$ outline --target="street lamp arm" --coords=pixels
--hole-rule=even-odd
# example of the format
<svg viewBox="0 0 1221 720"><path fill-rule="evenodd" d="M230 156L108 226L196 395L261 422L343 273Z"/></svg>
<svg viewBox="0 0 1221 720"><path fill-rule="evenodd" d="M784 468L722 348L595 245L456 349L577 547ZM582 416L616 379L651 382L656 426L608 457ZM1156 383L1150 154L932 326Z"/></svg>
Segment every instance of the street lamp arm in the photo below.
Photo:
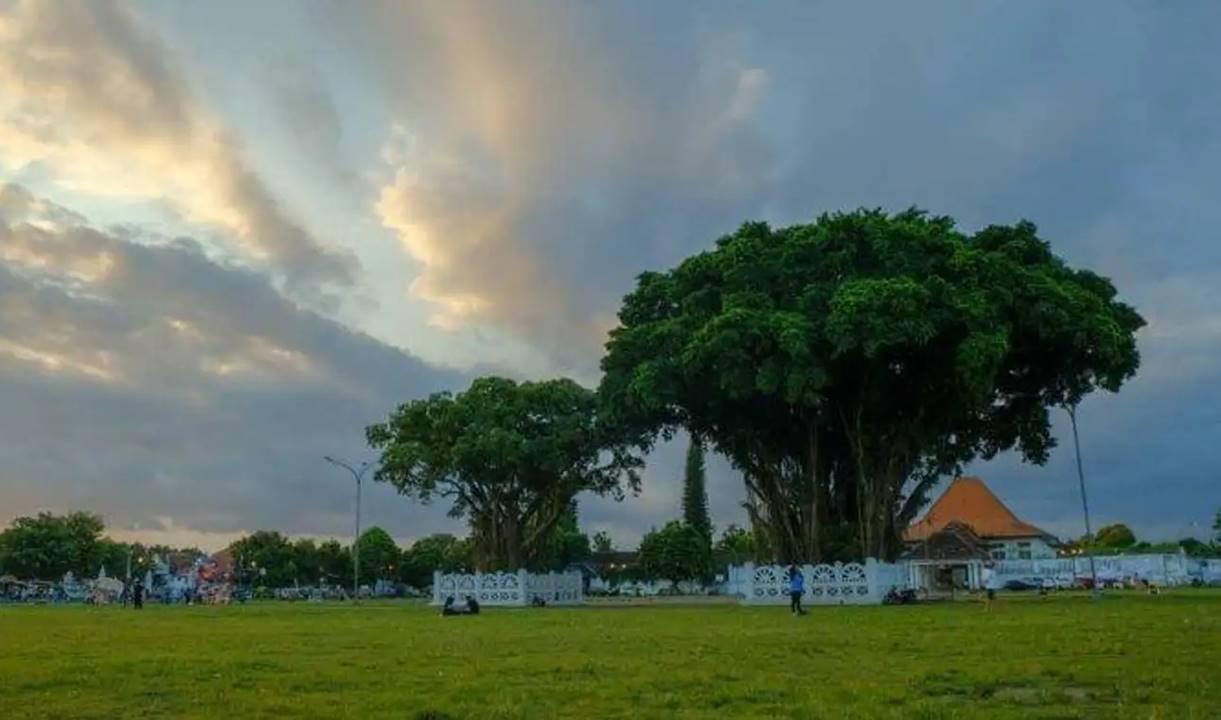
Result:
<svg viewBox="0 0 1221 720"><path fill-rule="evenodd" d="M324 456L324 460L332 464L346 469L359 482L365 474L373 466L370 462L365 461L360 464L359 468L355 468L350 464L342 460L334 458L330 456Z"/></svg>

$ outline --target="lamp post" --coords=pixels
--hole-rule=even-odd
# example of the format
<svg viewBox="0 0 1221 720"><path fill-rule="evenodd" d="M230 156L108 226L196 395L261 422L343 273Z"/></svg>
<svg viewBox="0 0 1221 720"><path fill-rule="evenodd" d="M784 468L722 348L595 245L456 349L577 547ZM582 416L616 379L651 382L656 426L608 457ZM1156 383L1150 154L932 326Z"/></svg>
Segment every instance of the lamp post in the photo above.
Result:
<svg viewBox="0 0 1221 720"><path fill-rule="evenodd" d="M350 463L326 455L324 459L328 462L344 469L351 473L355 480L356 486L355 533L353 545L353 571L354 575L353 588L353 603L359 603L359 548L360 526L361 492L361 483L363 476L372 465L367 462L361 462L358 467L353 467Z"/></svg>
<svg viewBox="0 0 1221 720"><path fill-rule="evenodd" d="M1065 407L1071 422L1076 458L1076 462L1086 535L1086 544L1085 548L1089 564L1091 579L1091 597L1097 599L1100 595L1092 546L1093 541L1089 515L1088 504L1081 456L1076 415L1076 404Z"/></svg>

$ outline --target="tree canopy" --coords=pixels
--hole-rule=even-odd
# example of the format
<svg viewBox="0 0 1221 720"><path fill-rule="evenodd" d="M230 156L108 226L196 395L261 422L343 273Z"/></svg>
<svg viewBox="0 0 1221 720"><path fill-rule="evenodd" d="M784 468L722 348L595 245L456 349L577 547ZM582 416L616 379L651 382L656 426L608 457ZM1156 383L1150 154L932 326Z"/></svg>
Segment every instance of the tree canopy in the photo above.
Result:
<svg viewBox="0 0 1221 720"><path fill-rule="evenodd" d="M641 460L625 442L610 434L599 420L596 395L568 379L518 383L498 376L475 379L470 388L460 394L440 393L399 406L385 423L367 428L369 445L381 451L381 463L374 479L391 484L401 493L427 503L439 496L451 500L450 515L467 519L481 566L502 568L535 567L548 561L553 532L578 494L585 491L622 498L626 490L638 491Z"/></svg>
<svg viewBox="0 0 1221 720"><path fill-rule="evenodd" d="M754 537L750 531L731 523L724 530L715 545L714 550L719 559L730 565L737 565L747 561L756 559Z"/></svg>
<svg viewBox="0 0 1221 720"><path fill-rule="evenodd" d="M101 516L83 511L60 516L42 512L34 517L18 517L9 528L0 533L0 572L7 573L23 578L58 580L69 571L80 577L95 575L106 558L107 541L101 536L105 527ZM111 566L108 571L113 575L118 568Z"/></svg>
<svg viewBox="0 0 1221 720"><path fill-rule="evenodd" d="M362 583L394 579L398 577L402 559L400 550L388 532L381 528L374 526L362 532L358 541L360 576Z"/></svg>
<svg viewBox="0 0 1221 720"><path fill-rule="evenodd" d="M1144 322L1103 276L1066 266L1028 221L962 234L951 219L912 210L892 215L874 209L824 215L814 222L777 229L752 222L669 271L642 273L635 290L625 297L602 364L603 416L644 448L682 426L708 441L744 474L749 515L772 556L785 560L823 560L825 543L852 533L858 556L892 557L899 551L901 530L914 517L937 480L969 461L1015 447L1028 462L1043 463L1054 446L1048 409L1075 405L1097 387L1115 392L1139 367L1135 333Z"/></svg>
<svg viewBox="0 0 1221 720"><path fill-rule="evenodd" d="M654 529L643 537L639 550L641 570L646 577L676 581L705 579L711 575L711 555L707 538L697 529L680 520L669 521L661 530Z"/></svg>
<svg viewBox="0 0 1221 720"><path fill-rule="evenodd" d="M592 540L593 552L606 553L614 551L614 543L609 534L604 531L599 531L593 536Z"/></svg>
<svg viewBox="0 0 1221 720"><path fill-rule="evenodd" d="M434 571L453 572L470 569L473 564L471 544L468 539L460 539L450 534L435 534L417 540L403 555L401 579L412 587L421 588L430 586L433 582Z"/></svg>
<svg viewBox="0 0 1221 720"><path fill-rule="evenodd" d="M236 565L235 569L240 578L249 578L252 584L269 587L287 587L293 585L295 581L304 580L296 563L297 557L293 543L278 531L258 530L233 542L229 547Z"/></svg>
<svg viewBox="0 0 1221 720"><path fill-rule="evenodd" d="M1136 544L1137 540L1131 529L1124 524L1118 523L1100 528L1095 534L1094 544L1102 547L1117 548L1125 548Z"/></svg>

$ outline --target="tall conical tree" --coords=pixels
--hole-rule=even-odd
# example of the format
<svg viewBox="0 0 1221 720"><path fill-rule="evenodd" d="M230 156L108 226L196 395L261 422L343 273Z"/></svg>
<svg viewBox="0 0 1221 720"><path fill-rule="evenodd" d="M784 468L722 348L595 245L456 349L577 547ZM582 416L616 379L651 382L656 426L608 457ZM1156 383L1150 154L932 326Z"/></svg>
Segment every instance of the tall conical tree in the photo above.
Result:
<svg viewBox="0 0 1221 720"><path fill-rule="evenodd" d="M683 514L685 522L697 531L711 543L712 529L709 513L706 489L704 446L699 437L693 435L688 449L685 472L683 503Z"/></svg>

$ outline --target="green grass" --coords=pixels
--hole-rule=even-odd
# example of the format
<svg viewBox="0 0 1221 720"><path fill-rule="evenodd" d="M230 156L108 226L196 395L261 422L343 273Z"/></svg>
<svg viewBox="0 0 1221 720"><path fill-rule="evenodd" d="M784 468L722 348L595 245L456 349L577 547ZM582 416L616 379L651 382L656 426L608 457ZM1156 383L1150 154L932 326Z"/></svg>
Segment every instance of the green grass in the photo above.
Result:
<svg viewBox="0 0 1221 720"><path fill-rule="evenodd" d="M792 618L785 609L729 606L488 609L478 618L442 618L433 610L416 604L376 603L354 606L264 603L220 608L150 606L140 613L118 608L0 606L0 718L139 717L648 718L1221 718L1221 592L1184 590L1156 597L1115 593L1095 605L1082 596L1003 598L991 614L972 602L900 607L815 607L807 618Z"/></svg>

